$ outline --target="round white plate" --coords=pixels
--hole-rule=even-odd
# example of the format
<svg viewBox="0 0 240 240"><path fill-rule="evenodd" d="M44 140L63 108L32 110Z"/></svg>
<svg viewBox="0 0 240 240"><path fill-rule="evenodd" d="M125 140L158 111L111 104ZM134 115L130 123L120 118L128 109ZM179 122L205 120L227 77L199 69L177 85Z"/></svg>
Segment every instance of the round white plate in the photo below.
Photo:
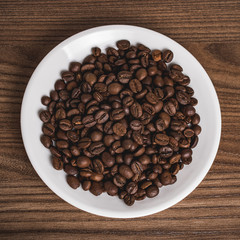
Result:
<svg viewBox="0 0 240 240"><path fill-rule="evenodd" d="M79 33L69 38L58 45L43 59L34 72L29 82L24 95L21 112L21 128L24 145L29 158L35 170L48 187L60 197L69 203L78 208L91 213L103 216L117 218L131 218L144 216L158 212L170 207L180 201L193 191L203 179L209 170L215 158L219 144L221 129L221 114L218 99L212 83L206 72L197 60L183 47L171 39L157 32L139 27L124 25L110 25L90 29ZM177 175L177 182L170 186L160 188L160 194L155 198L137 202L131 207L127 206L117 197L110 197L105 193L97 197L88 192L84 192L81 188L74 190L69 187L66 181L66 175L64 171L58 171L53 168L51 164L49 150L43 147L40 141L42 123L39 118L39 110L44 108L41 104L41 97L48 94L54 87L55 81L60 78L60 71L68 69L70 61L82 61L84 57L90 53L92 47L97 46L104 50L110 46L115 46L116 41L122 39L128 39L133 45L140 42L152 49L171 49L174 54L173 62L181 65L191 80L190 86L194 88L195 92L195 97L200 101L196 108L201 118L200 124L202 128L198 146L193 151L193 161L189 166L185 166L183 170Z"/></svg>

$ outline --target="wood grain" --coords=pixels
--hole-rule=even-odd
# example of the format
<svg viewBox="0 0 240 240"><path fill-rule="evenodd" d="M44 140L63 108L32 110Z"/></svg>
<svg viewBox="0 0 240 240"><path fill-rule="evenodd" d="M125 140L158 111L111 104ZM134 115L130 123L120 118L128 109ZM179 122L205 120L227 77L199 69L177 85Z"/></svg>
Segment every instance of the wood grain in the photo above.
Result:
<svg viewBox="0 0 240 240"><path fill-rule="evenodd" d="M159 1L155 0L145 1L115 1L111 0L59 1L28 1L24 0L16 1L0 1L0 129L0 239L143 239L240 239L240 229L240 114L240 4L239 0L220 1L214 0L192 1ZM200 62L209 74L217 91L221 106L222 116L222 134L220 147L212 168L198 188L185 199L176 205L167 210L144 218L128 219L112 219L95 216L74 208L55 195L40 179L29 162L22 143L19 120L22 97L26 86L32 73L39 62L53 47L66 38L78 32L88 28L105 24L131 24L149 28L167 35L180 43L192 53Z"/></svg>

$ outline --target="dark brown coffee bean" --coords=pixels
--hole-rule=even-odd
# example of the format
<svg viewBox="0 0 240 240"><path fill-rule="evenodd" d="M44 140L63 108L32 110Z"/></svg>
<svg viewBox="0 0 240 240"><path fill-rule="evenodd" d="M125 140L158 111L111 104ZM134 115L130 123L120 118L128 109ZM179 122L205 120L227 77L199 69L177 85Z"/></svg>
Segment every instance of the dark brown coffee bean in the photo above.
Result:
<svg viewBox="0 0 240 240"><path fill-rule="evenodd" d="M139 160L142 165L148 165L151 161L150 157L147 155L146 154L142 155L139 159Z"/></svg>
<svg viewBox="0 0 240 240"><path fill-rule="evenodd" d="M195 133L194 132L192 129L188 128L184 130L184 136L188 138L189 138L193 137Z"/></svg>
<svg viewBox="0 0 240 240"><path fill-rule="evenodd" d="M124 201L126 205L131 206L133 205L135 201L135 197L132 195L127 195L124 197Z"/></svg>
<svg viewBox="0 0 240 240"><path fill-rule="evenodd" d="M68 164L66 166L65 164L64 171L69 175L76 175L78 172L77 168L72 166L73 165Z"/></svg>
<svg viewBox="0 0 240 240"><path fill-rule="evenodd" d="M177 99L180 104L185 105L189 104L190 102L190 96L185 92L181 91L177 91L176 96Z"/></svg>
<svg viewBox="0 0 240 240"><path fill-rule="evenodd" d="M126 187L126 191L129 192L127 193L132 195L135 194L138 190L138 185L134 182L129 182Z"/></svg>
<svg viewBox="0 0 240 240"><path fill-rule="evenodd" d="M132 178L134 174L133 173L130 167L124 164L120 166L119 169L119 173L123 176L128 179Z"/></svg>
<svg viewBox="0 0 240 240"><path fill-rule="evenodd" d="M85 180L87 181L83 181L82 183L82 187L84 191L86 191L90 189L91 185L91 181Z"/></svg>
<svg viewBox="0 0 240 240"><path fill-rule="evenodd" d="M153 185L149 186L146 190L146 194L148 198L152 198L158 195L159 193L159 188L157 186Z"/></svg>
<svg viewBox="0 0 240 240"><path fill-rule="evenodd" d="M125 126L121 123L117 123L113 125L113 131L116 135L120 136L124 136L126 134L127 130Z"/></svg>
<svg viewBox="0 0 240 240"><path fill-rule="evenodd" d="M114 121L118 121L124 118L125 117L125 113L124 109L119 108L121 109L116 109L111 112L111 116Z"/></svg>
<svg viewBox="0 0 240 240"><path fill-rule="evenodd" d="M139 145L143 145L143 138L142 134L138 131L133 131L132 136L133 140Z"/></svg>
<svg viewBox="0 0 240 240"><path fill-rule="evenodd" d="M98 47L94 47L93 49L92 47L92 52L93 56L97 57L100 56L101 52L101 49Z"/></svg>
<svg viewBox="0 0 240 240"><path fill-rule="evenodd" d="M71 62L69 68L70 71L76 73L80 71L81 67L81 63L77 62Z"/></svg>
<svg viewBox="0 0 240 240"><path fill-rule="evenodd" d="M196 112L194 107L190 105L186 105L183 109L182 111L184 115L185 115L190 117L194 115L195 113Z"/></svg>
<svg viewBox="0 0 240 240"><path fill-rule="evenodd" d="M130 112L134 118L139 118L141 117L143 113L141 105L137 102L134 102L131 106L130 108Z"/></svg>
<svg viewBox="0 0 240 240"><path fill-rule="evenodd" d="M45 135L42 135L41 137L41 141L43 145L47 148L50 148L51 144L52 146L52 141L50 137Z"/></svg>
<svg viewBox="0 0 240 240"><path fill-rule="evenodd" d="M62 78L63 80L68 82L69 81L75 80L74 79L74 73L69 71L66 71L62 73Z"/></svg>
<svg viewBox="0 0 240 240"><path fill-rule="evenodd" d="M85 116L82 120L82 124L83 122L84 126L89 128L94 126L96 123L95 119L94 119L93 115L89 115Z"/></svg>
<svg viewBox="0 0 240 240"><path fill-rule="evenodd" d="M174 104L170 101L169 101L165 103L163 107L163 109L168 115L173 116L176 114L176 108Z"/></svg>
<svg viewBox="0 0 240 240"><path fill-rule="evenodd" d="M108 120L109 116L108 112L105 110L99 110L94 116L95 121L100 124L102 124L106 122Z"/></svg>
<svg viewBox="0 0 240 240"><path fill-rule="evenodd" d="M43 127L42 128L43 133L48 136L50 136L50 137L54 135L55 131L55 127L50 123L44 123Z"/></svg>
<svg viewBox="0 0 240 240"><path fill-rule="evenodd" d="M142 171L143 173L143 168L142 164L138 161L134 161L131 165L131 168L134 173L138 175L141 175Z"/></svg>
<svg viewBox="0 0 240 240"><path fill-rule="evenodd" d="M104 183L104 187L106 191L110 196L114 196L117 195L118 191L118 189L116 185L114 185L111 181L107 181Z"/></svg>
<svg viewBox="0 0 240 240"><path fill-rule="evenodd" d="M158 97L154 94L155 93L149 92L146 96L147 101L151 104L157 104L159 100Z"/></svg>
<svg viewBox="0 0 240 240"><path fill-rule="evenodd" d="M89 83L90 86L93 86L95 84L97 80L97 76L94 74L90 72L86 72L88 73L85 73L83 77L86 82Z"/></svg>
<svg viewBox="0 0 240 240"><path fill-rule="evenodd" d="M51 101L51 98L47 96L43 96L41 99L41 103L46 106L48 106Z"/></svg>
<svg viewBox="0 0 240 240"><path fill-rule="evenodd" d="M198 136L201 132L201 127L199 125L195 125L194 124L193 129L195 133L195 135L197 135Z"/></svg>
<svg viewBox="0 0 240 240"><path fill-rule="evenodd" d="M103 142L96 142L92 143L89 147L89 152L94 155L98 155L102 153L103 151L104 153L105 148Z"/></svg>
<svg viewBox="0 0 240 240"><path fill-rule="evenodd" d="M142 91L142 85L140 81L136 79L132 79L131 81L130 79L129 86L132 92L137 93Z"/></svg>
<svg viewBox="0 0 240 240"><path fill-rule="evenodd" d="M171 50L166 50L162 53L162 57L163 61L165 61L167 63L171 62L173 58L173 54Z"/></svg>
<svg viewBox="0 0 240 240"><path fill-rule="evenodd" d="M112 146L111 145L115 140L113 136L111 135L107 135L105 136L104 137L104 144L108 147Z"/></svg>
<svg viewBox="0 0 240 240"><path fill-rule="evenodd" d="M128 83L132 77L132 73L128 71L120 71L117 76L119 81L120 82L124 84Z"/></svg>
<svg viewBox="0 0 240 240"><path fill-rule="evenodd" d="M191 120L192 124L196 125L199 124L200 120L200 116L196 113L191 117Z"/></svg>
<svg viewBox="0 0 240 240"><path fill-rule="evenodd" d="M154 115L156 113L155 110L154 106L148 103L143 103L142 107L143 111L144 111L150 115Z"/></svg>
<svg viewBox="0 0 240 240"><path fill-rule="evenodd" d="M52 163L53 167L57 170L62 170L63 168L63 163L59 157L53 156L52 157Z"/></svg>
<svg viewBox="0 0 240 240"><path fill-rule="evenodd" d="M125 50L129 49L130 45L130 42L127 40L119 40L121 41L117 41L116 46L117 44L117 47L121 50Z"/></svg>
<svg viewBox="0 0 240 240"><path fill-rule="evenodd" d="M115 163L115 158L108 152L103 152L101 156L102 161L104 164L105 165L108 167L112 167Z"/></svg>
<svg viewBox="0 0 240 240"><path fill-rule="evenodd" d="M174 164L178 162L179 162L180 158L181 158L181 154L177 154L173 156L169 159L169 163L172 164Z"/></svg>
<svg viewBox="0 0 240 240"><path fill-rule="evenodd" d="M126 178L123 176L119 174L116 174L113 178L113 182L116 186L120 188L124 186L126 183Z"/></svg>
<svg viewBox="0 0 240 240"><path fill-rule="evenodd" d="M91 185L90 189L89 189L92 194L96 196L98 196L102 194L104 190L102 183L96 182L92 182Z"/></svg>
<svg viewBox="0 0 240 240"><path fill-rule="evenodd" d="M68 175L67 178L67 182L71 188L76 189L80 186L80 183L77 177L70 175Z"/></svg>
<svg viewBox="0 0 240 240"><path fill-rule="evenodd" d="M69 145L67 141L61 140L57 141L56 142L56 147L60 149L68 148Z"/></svg>
<svg viewBox="0 0 240 240"><path fill-rule="evenodd" d="M165 134L161 134L159 133L155 135L154 142L159 145L164 146L168 145L169 141L169 137Z"/></svg>
<svg viewBox="0 0 240 240"><path fill-rule="evenodd" d="M167 185L171 184L172 181L172 177L170 172L166 170L161 174L160 179L160 180L163 185Z"/></svg>
<svg viewBox="0 0 240 240"><path fill-rule="evenodd" d="M116 83L112 83L108 85L108 91L111 95L115 95L119 94L120 90L121 91L123 87L121 84L114 82Z"/></svg>
<svg viewBox="0 0 240 240"><path fill-rule="evenodd" d="M51 115L49 111L45 110L43 111L41 111L40 114L40 118L42 122L46 123L50 121Z"/></svg>
<svg viewBox="0 0 240 240"><path fill-rule="evenodd" d="M197 146L199 138L197 137L199 136L194 136L191 142L191 146L190 144L191 148L195 148Z"/></svg>
<svg viewBox="0 0 240 240"><path fill-rule="evenodd" d="M90 158L89 158L85 156L80 156L79 158L78 156L77 162L77 166L80 168L85 168L90 167L88 166L92 163L91 162Z"/></svg>
<svg viewBox="0 0 240 240"><path fill-rule="evenodd" d="M93 162L93 168L96 173L103 174L104 170L104 166L101 160L99 159L94 159Z"/></svg>
<svg viewBox="0 0 240 240"><path fill-rule="evenodd" d="M78 147L84 149L88 148L91 144L91 139L86 137L85 138L81 138L78 143Z"/></svg>
<svg viewBox="0 0 240 240"><path fill-rule="evenodd" d="M145 68L141 68L137 70L135 75L138 80L141 81L145 78L147 77L147 72Z"/></svg>
<svg viewBox="0 0 240 240"><path fill-rule="evenodd" d="M187 149L183 149L181 152L181 157L182 159L186 159L190 158L192 154L192 150L189 148L185 148Z"/></svg>
<svg viewBox="0 0 240 240"><path fill-rule="evenodd" d="M171 147L167 146L164 146L159 149L160 156L164 158L168 158L172 156L173 155L173 151Z"/></svg>
<svg viewBox="0 0 240 240"><path fill-rule="evenodd" d="M98 173L93 172L91 176L90 175L90 180L91 180L95 182L101 182L103 179L103 175Z"/></svg>

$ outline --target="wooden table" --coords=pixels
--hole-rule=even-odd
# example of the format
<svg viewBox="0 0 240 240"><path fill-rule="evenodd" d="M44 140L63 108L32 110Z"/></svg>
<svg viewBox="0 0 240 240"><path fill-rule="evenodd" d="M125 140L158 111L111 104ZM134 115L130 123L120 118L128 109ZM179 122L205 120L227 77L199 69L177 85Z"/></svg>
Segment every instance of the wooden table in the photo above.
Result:
<svg viewBox="0 0 240 240"><path fill-rule="evenodd" d="M240 100L240 0L228 0L176 1L140 0L136 1L90 0L52 1L0 0L0 124L1 128L0 135L0 239L141 239L240 239ZM212 168L198 188L185 199L169 209L148 217L133 219L114 219L99 217L79 210L65 202L54 194L40 179L32 167L23 147L20 130L20 107L25 88L34 69L45 55L55 46L63 40L76 33L89 28L107 24L131 24L149 28L162 33L179 42L197 58L209 74L217 91L221 106L222 116L222 134L220 147Z"/></svg>

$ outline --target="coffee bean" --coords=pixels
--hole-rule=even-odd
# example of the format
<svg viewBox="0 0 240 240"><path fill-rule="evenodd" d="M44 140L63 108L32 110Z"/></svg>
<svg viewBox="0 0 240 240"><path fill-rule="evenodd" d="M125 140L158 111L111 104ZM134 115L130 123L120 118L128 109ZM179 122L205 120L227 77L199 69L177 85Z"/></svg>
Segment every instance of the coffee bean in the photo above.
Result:
<svg viewBox="0 0 240 240"><path fill-rule="evenodd" d="M193 128L194 133L195 131L195 135L197 135L198 136L201 132L201 127L198 125L194 125Z"/></svg>
<svg viewBox="0 0 240 240"><path fill-rule="evenodd" d="M141 117L143 113L141 105L137 102L134 102L131 106L130 108L130 112L134 118L139 118Z"/></svg>
<svg viewBox="0 0 240 240"><path fill-rule="evenodd" d="M138 190L138 185L134 182L129 182L126 187L126 189L127 193L132 195L136 193Z"/></svg>
<svg viewBox="0 0 240 240"><path fill-rule="evenodd" d="M94 155L98 155L102 153L103 151L104 153L105 147L103 143L104 142L95 142L93 143L89 146L89 152Z"/></svg>
<svg viewBox="0 0 240 240"><path fill-rule="evenodd" d="M145 78L147 77L147 72L145 68L141 68L139 69L138 69L135 75L138 80L141 81Z"/></svg>
<svg viewBox="0 0 240 240"><path fill-rule="evenodd" d="M130 42L127 40L119 40L121 41L117 41L116 46L117 44L117 47L121 50L125 50L129 49L130 45Z"/></svg>
<svg viewBox="0 0 240 240"><path fill-rule="evenodd" d="M49 111L45 110L43 111L41 111L40 115L40 119L45 123L50 121L51 115Z"/></svg>
<svg viewBox="0 0 240 240"><path fill-rule="evenodd" d="M52 141L50 137L45 135L42 135L41 137L41 141L43 145L47 148L50 148L51 144L52 146Z"/></svg>
<svg viewBox="0 0 240 240"><path fill-rule="evenodd" d="M89 189L91 193L95 195L96 196L98 196L102 194L104 190L102 183L96 182L92 182L91 185L90 189Z"/></svg>
<svg viewBox="0 0 240 240"><path fill-rule="evenodd" d="M112 146L111 145L114 141L115 140L113 136L111 135L105 135L104 138L104 144L108 147Z"/></svg>
<svg viewBox="0 0 240 240"><path fill-rule="evenodd" d="M192 154L192 150L189 148L185 148L187 149L183 149L181 152L181 157L182 159L186 159L190 158Z"/></svg>
<svg viewBox="0 0 240 240"><path fill-rule="evenodd" d="M163 61L165 61L167 63L171 62L173 58L173 54L171 50L166 50L162 53L162 57Z"/></svg>
<svg viewBox="0 0 240 240"><path fill-rule="evenodd" d="M94 116L95 121L98 123L102 124L106 122L108 120L109 116L108 112L105 110L99 110Z"/></svg>
<svg viewBox="0 0 240 240"><path fill-rule="evenodd" d="M80 156L79 158L78 156L77 162L77 166L80 168L87 168L91 163L91 162L90 158L89 158L85 156Z"/></svg>
<svg viewBox="0 0 240 240"><path fill-rule="evenodd" d="M163 107L163 110L170 116L174 116L176 113L176 108L172 102L170 101L169 101L165 103Z"/></svg>
<svg viewBox="0 0 240 240"><path fill-rule="evenodd" d="M82 124L83 122L84 126L89 128L94 126L96 123L95 119L94 119L93 115L89 115L85 116L82 120Z"/></svg>
<svg viewBox="0 0 240 240"><path fill-rule="evenodd" d="M83 181L82 183L82 187L84 191L86 191L90 189L91 185L91 181L85 180L87 181Z"/></svg>
<svg viewBox="0 0 240 240"><path fill-rule="evenodd" d="M113 179L113 183L118 187L120 188L124 186L126 183L126 178L123 176L119 174L115 174L117 175L114 175Z"/></svg>
<svg viewBox="0 0 240 240"><path fill-rule="evenodd" d="M133 140L139 145L143 145L143 138L142 134L138 131L133 131L132 136Z"/></svg>
<svg viewBox="0 0 240 240"><path fill-rule="evenodd" d="M171 147L167 146L164 146L159 149L160 156L164 158L168 158L172 156L173 154L173 149Z"/></svg>
<svg viewBox="0 0 240 240"><path fill-rule="evenodd" d="M180 104L185 105L189 104L190 102L190 96L185 92L181 91L177 91L176 96L177 99Z"/></svg>
<svg viewBox="0 0 240 240"><path fill-rule="evenodd" d="M153 50L152 52L152 56L153 60L157 62L161 60L162 58L162 54L160 50Z"/></svg>
<svg viewBox="0 0 240 240"><path fill-rule="evenodd" d="M184 136L188 138L189 138L193 137L195 133L194 132L192 129L188 128L184 130Z"/></svg>
<svg viewBox="0 0 240 240"><path fill-rule="evenodd" d="M183 110L184 115L189 116L190 116L190 117L194 115L195 113L196 112L194 107L190 105L186 105L183 109L182 112Z"/></svg>
<svg viewBox="0 0 240 240"><path fill-rule="evenodd" d="M71 188L76 189L80 186L80 183L77 177L70 175L68 175L67 178L67 182Z"/></svg>
<svg viewBox="0 0 240 240"><path fill-rule="evenodd" d="M113 131L116 135L120 136L124 136L126 134L127 130L125 126L121 123L117 123L113 125Z"/></svg>
<svg viewBox="0 0 240 240"><path fill-rule="evenodd" d="M199 136L194 136L191 142L191 146L190 144L191 148L195 148L197 146L199 138L197 137Z"/></svg>
<svg viewBox="0 0 240 240"><path fill-rule="evenodd" d="M168 171L166 170L161 174L160 179L160 180L163 185L167 185L171 184L172 178L171 173Z"/></svg>
<svg viewBox="0 0 240 240"><path fill-rule="evenodd" d="M112 167L115 163L115 158L108 152L103 152L101 156L102 162L108 167Z"/></svg>
<svg viewBox="0 0 240 240"><path fill-rule="evenodd" d="M44 123L43 127L42 128L43 133L48 136L50 136L50 137L54 135L55 131L55 127L50 123Z"/></svg>
<svg viewBox="0 0 240 240"><path fill-rule="evenodd" d="M132 92L137 93L141 92L142 90L142 85L140 81L136 79L132 79L129 83L129 86L132 91Z"/></svg>
<svg viewBox="0 0 240 240"><path fill-rule="evenodd" d="M62 170L63 168L63 163L59 157L53 156L52 159L52 163L53 167L57 170Z"/></svg>
<svg viewBox="0 0 240 240"><path fill-rule="evenodd" d="M64 171L69 175L76 175L78 172L77 168L72 166L73 165L68 164L66 166L65 164Z"/></svg>
<svg viewBox="0 0 240 240"><path fill-rule="evenodd" d="M108 85L108 91L111 95L115 95L119 94L120 90L121 91L123 87L121 84L117 83L112 83Z"/></svg>
<svg viewBox="0 0 240 240"><path fill-rule="evenodd" d="M51 98L47 96L43 96L41 99L41 103L46 106L48 106L51 101Z"/></svg>
<svg viewBox="0 0 240 240"><path fill-rule="evenodd" d="M124 177L128 179L132 178L134 174L133 173L130 167L124 164L120 166L119 169L119 173Z"/></svg>
<svg viewBox="0 0 240 240"><path fill-rule="evenodd" d="M135 197L132 195L127 195L124 197L124 201L126 205L131 206L133 205L135 201Z"/></svg>
<svg viewBox="0 0 240 240"><path fill-rule="evenodd" d="M78 143L78 147L84 149L88 148L91 144L91 139L86 137L85 138L81 138Z"/></svg>
<svg viewBox="0 0 240 240"><path fill-rule="evenodd" d="M159 134L156 134L154 139L155 143L157 143L159 145L164 146L168 145L169 141L169 137L165 134L162 134L158 133Z"/></svg>
<svg viewBox="0 0 240 240"><path fill-rule="evenodd" d="M131 168L134 173L138 175L141 175L142 171L143 173L143 168L142 164L138 161L134 161L131 165Z"/></svg>
<svg viewBox="0 0 240 240"><path fill-rule="evenodd" d="M178 162L179 162L180 158L181 158L181 154L177 154L173 156L169 159L169 163L172 164L174 164Z"/></svg>
<svg viewBox="0 0 240 240"><path fill-rule="evenodd" d="M142 155L139 159L139 160L142 165L148 165L151 161L150 157L147 155L146 154Z"/></svg>
<svg viewBox="0 0 240 240"><path fill-rule="evenodd" d="M120 71L117 76L119 81L120 82L124 84L127 84L130 80L132 77L132 73L128 71Z"/></svg>
<svg viewBox="0 0 240 240"><path fill-rule="evenodd" d="M119 108L121 109L116 109L111 112L111 117L114 121L118 121L124 118L125 117L125 113L124 109Z"/></svg>
<svg viewBox="0 0 240 240"><path fill-rule="evenodd" d="M117 186L112 183L111 181L108 181L104 183L104 187L106 191L110 196L114 196L117 195L118 191L118 190Z"/></svg>
<svg viewBox="0 0 240 240"><path fill-rule="evenodd" d="M60 129L64 131L68 131L72 129L72 125L70 121L71 120L66 119L62 119L59 123L59 125Z"/></svg>

